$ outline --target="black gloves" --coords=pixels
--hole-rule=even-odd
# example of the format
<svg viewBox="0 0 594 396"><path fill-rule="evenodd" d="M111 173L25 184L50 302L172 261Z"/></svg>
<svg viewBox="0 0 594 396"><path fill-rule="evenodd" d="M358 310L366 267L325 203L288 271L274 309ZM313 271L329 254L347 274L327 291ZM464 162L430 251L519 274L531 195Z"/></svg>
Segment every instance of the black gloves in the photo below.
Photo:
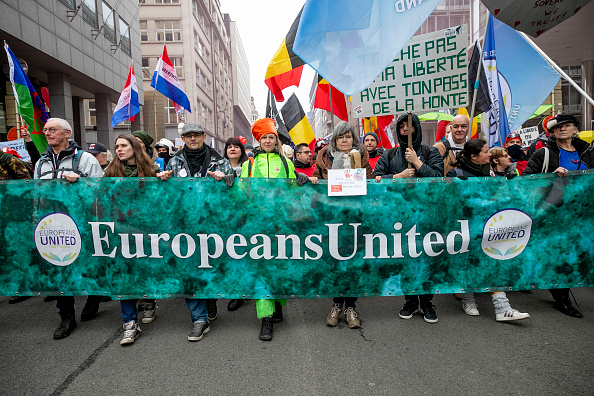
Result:
<svg viewBox="0 0 594 396"><path fill-rule="evenodd" d="M299 186L303 186L309 179L307 175L302 173L297 173L297 185Z"/></svg>
<svg viewBox="0 0 594 396"><path fill-rule="evenodd" d="M225 182L228 187L232 187L234 184L235 177L234 173L233 173L229 175L225 175L223 178Z"/></svg>

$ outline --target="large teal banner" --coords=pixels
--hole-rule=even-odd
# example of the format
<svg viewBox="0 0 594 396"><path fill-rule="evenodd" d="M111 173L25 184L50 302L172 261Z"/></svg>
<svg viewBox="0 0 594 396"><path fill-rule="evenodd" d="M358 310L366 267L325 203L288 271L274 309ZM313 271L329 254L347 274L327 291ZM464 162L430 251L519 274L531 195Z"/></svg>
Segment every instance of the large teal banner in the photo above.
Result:
<svg viewBox="0 0 594 396"><path fill-rule="evenodd" d="M73 184L63 181L1 181L0 186L0 295L105 294L115 298L144 297L166 298L184 296L238 298L364 296L493 291L563 287L594 286L594 214L593 201L594 171L587 171L560 178L553 175L539 175L508 180L504 178L383 180L380 184L370 181L367 196L328 197L326 184L298 186L289 180L238 180L230 189L222 182L176 178L164 182L157 179L82 179Z"/></svg>

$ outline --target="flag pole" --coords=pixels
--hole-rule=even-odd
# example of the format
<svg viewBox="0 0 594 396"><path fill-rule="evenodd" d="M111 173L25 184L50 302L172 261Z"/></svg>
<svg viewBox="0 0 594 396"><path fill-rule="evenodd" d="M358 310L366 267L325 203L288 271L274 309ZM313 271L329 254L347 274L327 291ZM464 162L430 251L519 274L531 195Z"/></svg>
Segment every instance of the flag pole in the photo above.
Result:
<svg viewBox="0 0 594 396"><path fill-rule="evenodd" d="M531 45L550 65L555 71L569 83L594 107L594 100L578 85L566 73L535 43L523 32L519 31L518 32L522 38L523 37L529 45Z"/></svg>
<svg viewBox="0 0 594 396"><path fill-rule="evenodd" d="M328 82L329 87L330 105L330 112L331 120L332 132L334 131L334 119L333 121L334 116L333 112L333 108L332 101L333 103L332 96L332 85L329 83Z"/></svg>
<svg viewBox="0 0 594 396"><path fill-rule="evenodd" d="M483 62L484 55L482 49L483 48L478 47L480 44L479 40L477 40L476 45L481 52L479 59L479 61L476 78L474 84L474 90L472 103L471 108L469 126L470 133L469 134L469 139L472 135L472 131L474 114L476 105L476 99L478 95L478 90L480 83L480 75ZM478 136L478 122L477 124L477 138Z"/></svg>
<svg viewBox="0 0 594 396"><path fill-rule="evenodd" d="M408 126L408 131L407 135L408 139L408 148L414 150L413 146L412 135L412 114L409 110L408 115L408 120L407 118ZM410 163L409 162L408 167L412 169L414 166Z"/></svg>
<svg viewBox="0 0 594 396"><path fill-rule="evenodd" d="M156 88L159 76L159 74L157 71L156 76L155 83L155 87L153 87L153 95L151 108L149 116L149 120L147 133L150 135L150 129L153 111L154 109L154 104ZM164 43L162 52L161 57L161 59L163 55L163 51L165 48L165 43Z"/></svg>

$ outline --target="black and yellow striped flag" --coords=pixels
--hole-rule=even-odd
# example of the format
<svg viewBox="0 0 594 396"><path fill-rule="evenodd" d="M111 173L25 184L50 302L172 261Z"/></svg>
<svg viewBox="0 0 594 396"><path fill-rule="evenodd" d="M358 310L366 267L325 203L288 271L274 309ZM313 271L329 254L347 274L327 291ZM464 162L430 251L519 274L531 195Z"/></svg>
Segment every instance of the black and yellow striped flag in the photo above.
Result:
<svg viewBox="0 0 594 396"><path fill-rule="evenodd" d="M293 93L281 109L284 122L288 130L292 140L295 145L303 143L310 145L314 143L315 139L315 135L296 95Z"/></svg>

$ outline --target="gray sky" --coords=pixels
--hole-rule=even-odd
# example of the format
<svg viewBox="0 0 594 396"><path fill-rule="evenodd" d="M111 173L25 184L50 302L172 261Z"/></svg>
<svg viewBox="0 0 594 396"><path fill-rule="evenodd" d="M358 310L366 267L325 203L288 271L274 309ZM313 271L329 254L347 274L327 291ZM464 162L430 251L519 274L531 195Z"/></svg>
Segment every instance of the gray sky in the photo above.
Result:
<svg viewBox="0 0 594 396"><path fill-rule="evenodd" d="M301 0L221 0L221 9L223 13L229 13L232 20L236 22L250 67L250 75L251 95L254 97L256 108L260 115L264 115L268 90L264 80L267 67L305 1ZM307 64L304 70L299 88L292 87L282 90L286 100L295 90L305 112L309 112L309 92L315 73ZM278 110L282 107L282 103L277 103Z"/></svg>

